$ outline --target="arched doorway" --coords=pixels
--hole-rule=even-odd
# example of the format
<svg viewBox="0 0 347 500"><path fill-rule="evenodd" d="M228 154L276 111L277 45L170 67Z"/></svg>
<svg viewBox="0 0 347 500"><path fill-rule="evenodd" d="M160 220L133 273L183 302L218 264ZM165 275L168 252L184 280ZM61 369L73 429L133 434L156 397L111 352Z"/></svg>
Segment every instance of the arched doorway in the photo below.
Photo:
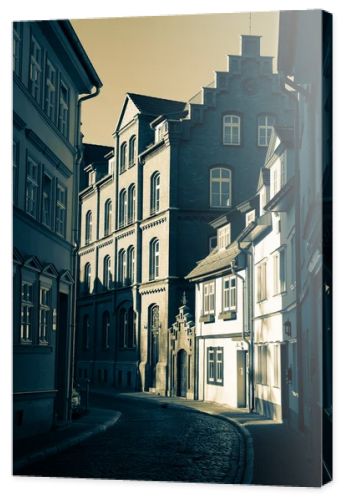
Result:
<svg viewBox="0 0 347 500"><path fill-rule="evenodd" d="M187 365L187 353L184 349L180 349L177 354L177 396L183 397L187 397L187 384L188 380Z"/></svg>
<svg viewBox="0 0 347 500"><path fill-rule="evenodd" d="M160 327L159 318L159 305L152 305L149 309L149 319L148 323L149 327L149 387L156 387L156 366L158 362L159 358L159 331Z"/></svg>

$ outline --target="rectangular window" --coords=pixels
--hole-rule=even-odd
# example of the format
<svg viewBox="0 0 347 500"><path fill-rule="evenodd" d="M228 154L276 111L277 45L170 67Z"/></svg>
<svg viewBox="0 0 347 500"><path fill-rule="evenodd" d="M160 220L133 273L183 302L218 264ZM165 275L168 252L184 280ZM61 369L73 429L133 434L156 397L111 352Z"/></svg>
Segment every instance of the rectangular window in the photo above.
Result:
<svg viewBox="0 0 347 500"><path fill-rule="evenodd" d="M227 225L223 227L218 229L218 234L217 232L218 238L218 247L219 249L223 249L224 248L230 244L230 224Z"/></svg>
<svg viewBox="0 0 347 500"><path fill-rule="evenodd" d="M257 370L256 377L257 383L263 385L267 385L267 380L268 360L267 361L268 354L268 346L266 345L258 345L257 348Z"/></svg>
<svg viewBox="0 0 347 500"><path fill-rule="evenodd" d="M248 212L247 211L245 218L246 216L246 228L250 223L255 221L255 210L253 210Z"/></svg>
<svg viewBox="0 0 347 500"><path fill-rule="evenodd" d="M274 345L273 346L273 355L274 377L273 386L276 387L280 387L280 345L276 344Z"/></svg>
<svg viewBox="0 0 347 500"><path fill-rule="evenodd" d="M36 101L41 105L42 83L42 49L37 41L33 35L31 41L30 69L29 78L29 87L31 94Z"/></svg>
<svg viewBox="0 0 347 500"><path fill-rule="evenodd" d="M295 235L293 235L291 239L291 281L292 285L295 285L296 281L296 267L295 252L296 254L295 245Z"/></svg>
<svg viewBox="0 0 347 500"><path fill-rule="evenodd" d="M49 59L47 59L46 64L45 87L45 104L44 108L47 115L53 122L55 121L56 109L56 80L57 76L56 74L56 70L53 65Z"/></svg>
<svg viewBox="0 0 347 500"><path fill-rule="evenodd" d="M208 282L210 283L205 283L203 286L204 293L203 300L203 310L204 314L214 314L215 304L215 286L214 282Z"/></svg>
<svg viewBox="0 0 347 500"><path fill-rule="evenodd" d="M223 118L223 145L233 145L235 146L240 145L240 117L236 115L225 115Z"/></svg>
<svg viewBox="0 0 347 500"><path fill-rule="evenodd" d="M236 278L234 277L228 277L223 279L223 309L224 311L235 310L236 308Z"/></svg>
<svg viewBox="0 0 347 500"><path fill-rule="evenodd" d="M278 294L280 290L279 277L279 255L277 252L274 256L273 254L273 291L274 295Z"/></svg>
<svg viewBox="0 0 347 500"><path fill-rule="evenodd" d="M26 183L26 212L33 217L37 219L38 203L39 185L38 181L39 175L39 167L38 163L28 156L27 160Z"/></svg>
<svg viewBox="0 0 347 500"><path fill-rule="evenodd" d="M259 302L263 300L266 300L267 296L267 292L266 273L266 262L263 262L257 266L257 272L256 270L257 278L257 302Z"/></svg>
<svg viewBox="0 0 347 500"><path fill-rule="evenodd" d="M280 288L280 292L282 293L286 291L286 253L284 248L280 250L279 255L279 274Z"/></svg>
<svg viewBox="0 0 347 500"><path fill-rule="evenodd" d="M262 115L258 117L258 146L268 146L275 122L275 120L273 116L269 115Z"/></svg>
<svg viewBox="0 0 347 500"><path fill-rule="evenodd" d="M13 204L17 206L18 200L18 183L19 161L19 143L15 141L13 141L13 180L12 178L13 186Z"/></svg>
<svg viewBox="0 0 347 500"><path fill-rule="evenodd" d="M207 383L215 385L223 385L224 377L224 356L223 347L207 347Z"/></svg>
<svg viewBox="0 0 347 500"><path fill-rule="evenodd" d="M47 226L51 228L52 224L52 179L48 175L44 174L42 184L42 223Z"/></svg>
<svg viewBox="0 0 347 500"><path fill-rule="evenodd" d="M60 81L59 94L59 104L58 127L59 129L66 138L68 134L68 122L69 100L69 91L67 85L62 81Z"/></svg>
<svg viewBox="0 0 347 500"><path fill-rule="evenodd" d="M13 70L15 74L19 77L21 76L21 64L22 48L21 44L22 40L22 27L20 22L13 22Z"/></svg>
<svg viewBox="0 0 347 500"><path fill-rule="evenodd" d="M33 313L34 309L33 296L33 284L23 281L21 288L21 322L20 341L23 343L31 343L33 339Z"/></svg>
<svg viewBox="0 0 347 500"><path fill-rule="evenodd" d="M157 143L163 140L164 136L168 129L168 125L167 121L165 121L157 126L155 129L155 142Z"/></svg>
<svg viewBox="0 0 347 500"><path fill-rule="evenodd" d="M66 189L58 183L56 191L56 232L61 236L65 237L66 227Z"/></svg>
<svg viewBox="0 0 347 500"><path fill-rule="evenodd" d="M217 243L217 236L213 236L209 238L209 252L211 252L215 247L216 249Z"/></svg>
<svg viewBox="0 0 347 500"><path fill-rule="evenodd" d="M51 325L51 292L49 288L40 287L40 313L39 336L39 344L48 344L49 340L50 331Z"/></svg>

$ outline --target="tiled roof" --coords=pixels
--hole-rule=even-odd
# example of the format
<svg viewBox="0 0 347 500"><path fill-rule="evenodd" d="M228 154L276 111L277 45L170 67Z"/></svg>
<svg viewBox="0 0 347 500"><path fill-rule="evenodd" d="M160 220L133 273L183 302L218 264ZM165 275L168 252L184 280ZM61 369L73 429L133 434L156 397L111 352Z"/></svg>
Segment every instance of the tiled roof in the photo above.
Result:
<svg viewBox="0 0 347 500"><path fill-rule="evenodd" d="M155 116L171 114L172 113L179 113L183 111L186 103L179 101L171 100L148 96L132 93L126 94L129 96L139 110L141 112L145 114L155 115Z"/></svg>
<svg viewBox="0 0 347 500"><path fill-rule="evenodd" d="M204 259L198 262L196 266L186 277L188 279L196 278L202 276L207 275L216 271L224 269L230 267L232 261L240 252L238 247L237 240L221 251L217 248L213 249L209 255Z"/></svg>

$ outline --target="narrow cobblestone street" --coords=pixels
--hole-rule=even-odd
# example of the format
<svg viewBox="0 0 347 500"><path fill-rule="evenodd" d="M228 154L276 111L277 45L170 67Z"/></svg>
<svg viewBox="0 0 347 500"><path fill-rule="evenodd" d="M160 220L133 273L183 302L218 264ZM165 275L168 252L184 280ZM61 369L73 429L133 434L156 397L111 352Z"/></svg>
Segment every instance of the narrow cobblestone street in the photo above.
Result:
<svg viewBox="0 0 347 500"><path fill-rule="evenodd" d="M123 414L117 424L107 431L94 437L83 443L53 457L33 465L21 471L21 475L92 478L129 479L163 481L237 483L241 481L243 469L242 437L234 426L220 419L195 412L187 408L170 407L170 403L161 405L146 401L108 398L104 396L93 396L93 406L120 410Z"/></svg>

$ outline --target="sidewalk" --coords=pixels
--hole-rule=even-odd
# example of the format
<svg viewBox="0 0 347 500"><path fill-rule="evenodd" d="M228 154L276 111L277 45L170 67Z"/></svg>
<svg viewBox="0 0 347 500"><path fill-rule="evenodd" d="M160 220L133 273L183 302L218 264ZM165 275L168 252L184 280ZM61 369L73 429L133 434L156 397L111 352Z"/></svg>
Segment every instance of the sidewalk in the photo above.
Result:
<svg viewBox="0 0 347 500"><path fill-rule="evenodd" d="M20 474L21 469L36 462L58 453L71 447L97 434L106 430L115 424L121 416L120 412L96 408L91 407L86 415L74 420L69 424L63 427L34 437L23 439L13 444L13 474Z"/></svg>

